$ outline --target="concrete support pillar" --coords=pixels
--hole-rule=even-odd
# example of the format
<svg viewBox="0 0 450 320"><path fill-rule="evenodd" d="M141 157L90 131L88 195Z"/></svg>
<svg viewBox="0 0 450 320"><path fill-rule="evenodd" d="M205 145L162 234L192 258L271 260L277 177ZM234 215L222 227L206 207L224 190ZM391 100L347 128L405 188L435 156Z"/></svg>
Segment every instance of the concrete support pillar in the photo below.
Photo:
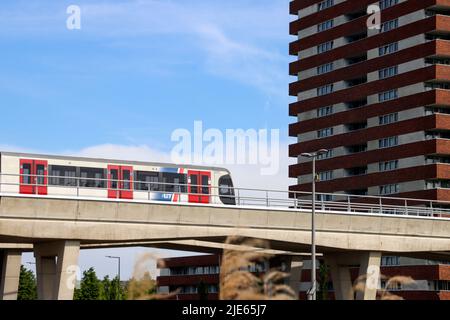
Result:
<svg viewBox="0 0 450 320"><path fill-rule="evenodd" d="M329 267L333 284L334 291L336 300L354 300L354 294L352 281L348 264L342 263L336 255L328 255L323 258L325 258L325 262Z"/></svg>
<svg viewBox="0 0 450 320"><path fill-rule="evenodd" d="M40 300L72 300L75 286L76 276L76 272L78 269L78 261L80 246L80 241L59 241L55 242L38 243L34 245L34 254L36 259L36 263L38 298Z"/></svg>
<svg viewBox="0 0 450 320"><path fill-rule="evenodd" d="M21 261L21 251L15 250L3 250L3 255L0 251L0 255L2 255L1 267L0 292L0 300L17 300L18 294L20 273Z"/></svg>
<svg viewBox="0 0 450 320"><path fill-rule="evenodd" d="M355 298L358 300L375 300L376 298L380 275L381 252L357 252L353 253L337 253L325 255L325 263L329 265L335 293L336 300L354 300ZM357 283L353 283L351 279L350 268L359 266L359 275Z"/></svg>
<svg viewBox="0 0 450 320"><path fill-rule="evenodd" d="M381 252L370 252L362 254L361 253L360 262L359 276L358 278L360 282L359 289L356 293L356 300L376 300L377 295L377 291L380 280L380 271L381 259L382 255Z"/></svg>
<svg viewBox="0 0 450 320"><path fill-rule="evenodd" d="M290 275L289 280L289 286L293 289L298 299L300 292L301 277L303 268L303 259L300 257L292 257L290 263L289 271Z"/></svg>

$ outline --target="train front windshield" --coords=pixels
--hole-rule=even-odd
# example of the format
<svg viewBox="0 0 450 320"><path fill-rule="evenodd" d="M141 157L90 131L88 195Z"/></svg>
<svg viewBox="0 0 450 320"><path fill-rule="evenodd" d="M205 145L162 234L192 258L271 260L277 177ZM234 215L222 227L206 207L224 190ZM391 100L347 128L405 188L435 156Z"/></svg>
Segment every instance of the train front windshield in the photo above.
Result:
<svg viewBox="0 0 450 320"><path fill-rule="evenodd" d="M220 199L223 204L230 205L236 205L235 194L232 180L230 175L225 175L227 176L222 176L219 180L219 193Z"/></svg>

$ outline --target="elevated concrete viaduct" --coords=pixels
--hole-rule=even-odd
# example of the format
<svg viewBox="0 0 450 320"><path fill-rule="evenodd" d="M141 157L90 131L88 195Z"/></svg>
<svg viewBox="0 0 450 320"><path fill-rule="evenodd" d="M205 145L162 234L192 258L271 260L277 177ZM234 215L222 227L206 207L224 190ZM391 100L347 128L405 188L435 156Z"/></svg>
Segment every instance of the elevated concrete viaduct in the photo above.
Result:
<svg viewBox="0 0 450 320"><path fill-rule="evenodd" d="M30 250L31 243L37 262L38 291L40 299L71 299L73 292L73 266L77 265L79 249L110 246L142 245L177 248L211 248L219 251L226 237L234 235L267 240L270 244L270 249L283 253L298 253L299 257L292 258L292 273L296 278L302 270L301 253L309 252L311 235L311 212L307 210L251 207L180 204L169 204L133 201L53 198L49 197L1 196L0 201L0 243L9 243L10 247L3 251L1 289L3 299L14 298L13 289L17 287L20 251ZM345 212L319 211L316 218L318 251L322 253L326 261L330 265L336 293L340 299L375 299L376 291L374 284L378 283L381 254L390 254L437 258L448 261L450 254L450 219L440 218ZM348 273L348 266L360 265L360 275L366 275L363 293L354 294ZM22 250L18 244L25 244Z"/></svg>

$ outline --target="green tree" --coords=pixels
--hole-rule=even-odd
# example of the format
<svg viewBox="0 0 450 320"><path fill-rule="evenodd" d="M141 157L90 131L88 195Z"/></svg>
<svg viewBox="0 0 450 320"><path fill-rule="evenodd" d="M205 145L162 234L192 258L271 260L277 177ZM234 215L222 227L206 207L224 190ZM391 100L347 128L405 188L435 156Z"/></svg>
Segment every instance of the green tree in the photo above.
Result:
<svg viewBox="0 0 450 320"><path fill-rule="evenodd" d="M74 299L79 300L99 300L102 289L102 283L98 278L94 269L95 268L91 268L83 272L83 276L80 285L80 289L75 290Z"/></svg>
<svg viewBox="0 0 450 320"><path fill-rule="evenodd" d="M328 293L329 273L329 267L325 263L321 263L319 269L318 285L319 289L317 293L317 299L320 300L328 300Z"/></svg>
<svg viewBox="0 0 450 320"><path fill-rule="evenodd" d="M19 286L18 293L18 300L36 300L37 298L37 290L36 279L34 273L30 270L26 269L23 265L21 265L20 272Z"/></svg>
<svg viewBox="0 0 450 320"><path fill-rule="evenodd" d="M118 276L111 280L110 281L109 276L105 276L103 280L101 282L101 286L100 299L103 300L125 300L126 298L126 293L120 282Z"/></svg>
<svg viewBox="0 0 450 320"><path fill-rule="evenodd" d="M199 296L199 299L203 301L206 300L208 300L208 288L206 284L202 281L201 280L197 287L197 291Z"/></svg>

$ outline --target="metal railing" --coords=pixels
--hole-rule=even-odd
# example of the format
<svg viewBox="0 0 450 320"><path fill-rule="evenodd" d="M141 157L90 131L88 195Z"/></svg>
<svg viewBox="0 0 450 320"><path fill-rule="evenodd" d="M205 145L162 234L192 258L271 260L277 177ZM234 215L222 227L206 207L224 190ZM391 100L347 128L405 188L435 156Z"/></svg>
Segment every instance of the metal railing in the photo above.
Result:
<svg viewBox="0 0 450 320"><path fill-rule="evenodd" d="M97 178L17 174L8 174L2 173L0 177L0 193L4 195L11 194L31 194L43 196L58 196L92 198L98 198L100 194L94 190L107 192L100 197L111 198L112 193L116 199L127 199L127 197L122 197L124 192L133 192L133 199L151 201L156 201L154 195L166 194L166 204L169 199L172 203L193 202L271 208L281 208L299 210L312 210L312 194L308 192L269 190L245 188L235 188L207 185L196 185L185 183L171 183ZM382 214L450 218L450 201L437 201L421 199L359 195L322 193L316 193L317 197L315 209L319 212ZM197 200L192 201L192 197L198 197Z"/></svg>

